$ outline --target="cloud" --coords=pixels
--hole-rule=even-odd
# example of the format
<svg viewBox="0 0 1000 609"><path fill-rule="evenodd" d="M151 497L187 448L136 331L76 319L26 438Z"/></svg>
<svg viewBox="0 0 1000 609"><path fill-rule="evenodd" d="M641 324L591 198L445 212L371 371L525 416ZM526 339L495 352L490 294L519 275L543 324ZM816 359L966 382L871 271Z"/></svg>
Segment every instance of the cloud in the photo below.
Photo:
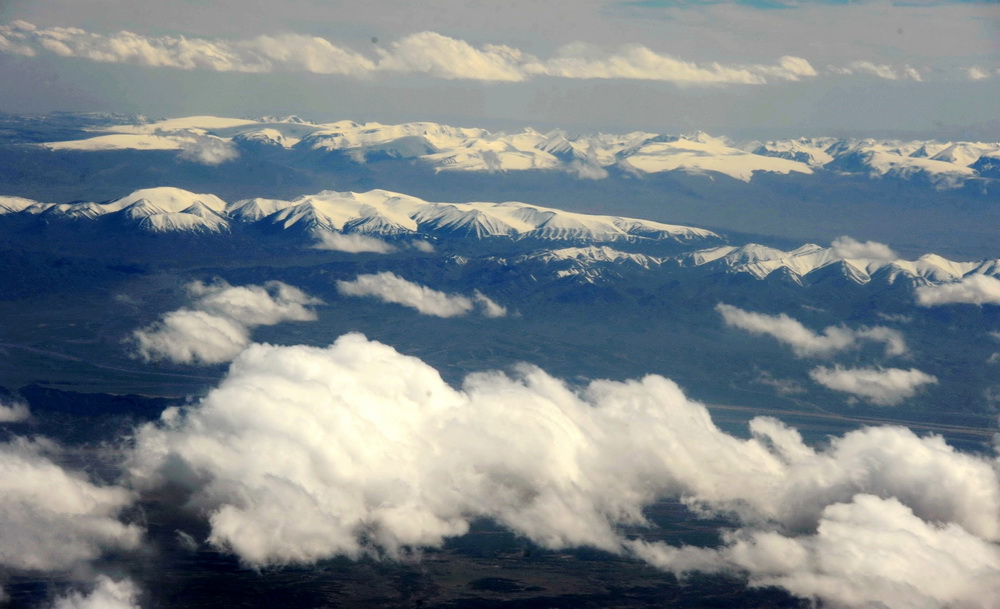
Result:
<svg viewBox="0 0 1000 609"><path fill-rule="evenodd" d="M977 81L989 79L993 77L993 75L990 71L977 66L973 66L965 69L968 80Z"/></svg>
<svg viewBox="0 0 1000 609"><path fill-rule="evenodd" d="M528 65L527 70L544 75L578 79L627 79L668 81L680 84L764 84L770 80L787 81L797 81L803 78L817 76L816 72L805 59L787 56L780 58L775 65L750 64L744 65L727 65L718 63L700 64L657 53L644 46L636 45L625 46L612 53L607 53L595 47L579 43L562 47L554 57L543 64Z"/></svg>
<svg viewBox="0 0 1000 609"><path fill-rule="evenodd" d="M313 247L316 249L338 251L350 253L378 253L383 254L391 252L396 249L385 241L369 235L336 233L322 231L318 233L320 242Z"/></svg>
<svg viewBox="0 0 1000 609"><path fill-rule="evenodd" d="M506 309L478 292L471 298L456 294L447 294L404 279L390 272L382 272L375 274L361 274L351 281L337 281L337 288L342 295L365 297L374 297L386 302L400 304L414 309L423 314L445 318L465 315L472 312L478 304L486 317L501 317L506 315Z"/></svg>
<svg viewBox="0 0 1000 609"><path fill-rule="evenodd" d="M985 304L1000 305L1000 279L982 274L971 274L956 282L936 285L918 287L916 291L917 301L919 305L926 307L960 303L981 305Z"/></svg>
<svg viewBox="0 0 1000 609"><path fill-rule="evenodd" d="M239 355L220 385L194 405L166 410L159 422L138 428L128 465L130 480L139 489L154 489L170 481L192 489L191 507L210 521L209 543L255 566L312 562L334 556L400 556L465 533L474 519L489 518L548 549L588 546L639 557L670 570L746 571L751 583L778 585L799 596L866 606L904 590L913 604L886 603L891 607L936 607L934 594L947 589L946 599L987 598L1000 574L996 543L1000 540L1000 481L990 457L959 452L936 436L919 437L902 427L870 427L835 437L818 449L806 445L797 431L772 418L754 418L749 439L732 436L715 427L705 406L688 399L675 383L656 375L624 382L595 381L575 390L535 367L523 365L513 375L491 372L469 374L459 390L450 386L427 363L351 333L327 348L253 345ZM720 548L681 548L628 540L621 532L624 526L647 525L642 510L662 497L680 497L700 515L730 518L736 526ZM955 577L953 588L941 588L955 565L974 569ZM917 580L937 559L942 570Z"/></svg>
<svg viewBox="0 0 1000 609"><path fill-rule="evenodd" d="M235 145L230 141L211 136L202 135L187 131L183 137L174 137L179 145L180 157L190 161L211 166L217 165L239 158L239 153Z"/></svg>
<svg viewBox="0 0 1000 609"><path fill-rule="evenodd" d="M187 290L193 301L192 306L167 313L158 322L134 332L132 336L141 357L147 361L165 359L178 363L195 364L214 364L231 360L250 343L250 329L262 325L273 325L286 321L311 321L316 319L315 313L307 306L322 303L298 289L277 281L268 282L262 286L232 286L221 280L211 284L195 282L188 285Z"/></svg>
<svg viewBox="0 0 1000 609"><path fill-rule="evenodd" d="M31 414L27 404L19 401L15 401L8 404L0 403L0 423L13 423L26 421L31 418Z"/></svg>
<svg viewBox="0 0 1000 609"><path fill-rule="evenodd" d="M238 40L192 38L181 36L149 36L125 31L103 34L62 27L39 28L21 20L0 26L0 52L32 56L42 52L106 63L126 63L151 67L248 73L303 72L364 78L382 74L418 74L449 80L472 80L498 82L521 82L540 77L575 79L620 79L670 82L680 86L747 85L800 81L821 76L806 58L785 55L770 63L693 62L636 44L627 44L610 49L580 42L563 45L549 58L537 57L518 48L501 44L475 44L431 31L412 33L377 49L369 56L320 37L289 33ZM923 80L919 71L910 66L893 66L860 60L841 66L830 66L826 72L841 75L863 74L891 80Z"/></svg>
<svg viewBox="0 0 1000 609"><path fill-rule="evenodd" d="M421 252L426 253L432 253L436 251L435 247L430 241L422 240L415 240L409 243L413 248Z"/></svg>
<svg viewBox="0 0 1000 609"><path fill-rule="evenodd" d="M898 254L884 244L872 241L860 242L848 236L842 236L835 239L831 244L834 254L841 258L850 259L865 259L885 261L893 261L899 258Z"/></svg>
<svg viewBox="0 0 1000 609"><path fill-rule="evenodd" d="M474 296L474 300L480 307L483 315L490 318L497 318L507 316L507 309L489 298L477 290Z"/></svg>
<svg viewBox="0 0 1000 609"><path fill-rule="evenodd" d="M123 488L112 486L98 486L89 482L83 474L65 470L46 456L59 450L52 442L15 438L12 442L0 443L0 530L5 531L0 538L0 566L21 571L68 571L96 559L107 550L128 550L138 547L142 531L138 526L120 523L117 515L134 501L132 493Z"/></svg>
<svg viewBox="0 0 1000 609"><path fill-rule="evenodd" d="M392 44L389 51L382 50L378 69L411 73L421 73L444 79L463 79L516 82L525 80L528 76L522 65L526 60L533 64L533 59L514 48L502 45L487 45L478 49L466 42L431 32L420 32L406 37Z"/></svg>
<svg viewBox="0 0 1000 609"><path fill-rule="evenodd" d="M908 65L899 68L884 64L876 64L872 62L863 60L854 61L843 66L829 66L828 69L831 73L841 75L848 75L860 74L872 76L888 80L912 80L918 82L922 82L923 78L919 71Z"/></svg>
<svg viewBox="0 0 1000 609"><path fill-rule="evenodd" d="M100 574L96 579L94 589L88 594L84 594L74 591L65 596L58 597L52 605L52 609L138 609L137 598L139 594L138 587L130 580L115 580Z"/></svg>
<svg viewBox="0 0 1000 609"><path fill-rule="evenodd" d="M837 503L824 508L815 534L790 537L775 531L741 530L725 535L723 549L675 548L661 544L633 543L636 553L658 567L681 573L692 570L733 571L746 573L752 586L779 586L797 596L841 607L931 608L936 607L961 607L990 609L1000 593L1000 548L953 523L944 525L923 520L897 499L858 494L848 503Z"/></svg>
<svg viewBox="0 0 1000 609"><path fill-rule="evenodd" d="M937 384L937 378L913 368L907 370L895 368L843 368L839 366L832 368L820 366L810 371L810 377L818 383L832 390L849 393L877 405L890 406L896 405L913 396L924 384Z"/></svg>
<svg viewBox="0 0 1000 609"><path fill-rule="evenodd" d="M907 347L904 338L899 331L882 326L863 327L853 330L843 326L829 326L820 334L813 332L796 320L783 313L776 316L746 311L720 302L716 307L727 325L742 329L756 335L770 335L780 342L790 345L798 357L826 357L838 352L859 347L859 341L871 341L884 343L886 356L898 356L907 354Z"/></svg>

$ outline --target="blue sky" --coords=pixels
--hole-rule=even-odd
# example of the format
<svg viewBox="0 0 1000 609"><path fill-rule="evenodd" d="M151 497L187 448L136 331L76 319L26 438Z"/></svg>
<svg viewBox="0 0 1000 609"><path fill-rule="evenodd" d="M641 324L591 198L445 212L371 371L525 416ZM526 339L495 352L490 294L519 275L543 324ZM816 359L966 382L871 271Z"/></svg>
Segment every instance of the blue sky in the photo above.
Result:
<svg viewBox="0 0 1000 609"><path fill-rule="evenodd" d="M989 2L872 2L745 0L735 2L651 0L637 2L517 0L503 3L453 0L348 2L299 0L276 3L253 0L146 2L139 0L13 0L0 7L0 73L10 92L0 103L1 111L96 110L133 111L159 116L206 113L246 116L292 112L320 119L343 118L389 121L425 119L458 124L560 126L576 131L627 128L674 130L693 127L731 135L860 134L1000 138L1000 118L992 101L1000 96L1000 4Z"/></svg>

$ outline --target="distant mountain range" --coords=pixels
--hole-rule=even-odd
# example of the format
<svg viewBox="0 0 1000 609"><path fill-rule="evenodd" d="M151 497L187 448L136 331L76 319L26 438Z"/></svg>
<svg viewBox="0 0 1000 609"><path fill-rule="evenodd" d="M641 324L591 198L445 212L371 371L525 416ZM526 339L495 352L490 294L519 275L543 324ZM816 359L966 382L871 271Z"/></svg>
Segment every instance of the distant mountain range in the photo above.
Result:
<svg viewBox="0 0 1000 609"><path fill-rule="evenodd" d="M109 202L45 203L19 197L0 197L0 231L13 229L2 220L19 221L15 229L24 234L56 225L63 229L61 236L88 226L86 240L103 239L112 242L124 235L140 241L143 234L199 236L210 241L232 239L237 232L249 240L265 234L292 247L338 249L349 253L391 251L391 244L426 242L431 252L435 244L446 246L448 264L464 264L472 257L488 267L514 267L525 277L574 280L594 284L636 275L665 274L695 270L703 273L744 274L757 279L779 279L803 286L832 274L862 285L878 279L890 285L902 277L913 286L953 282L974 274L1000 276L1000 260L957 262L930 253L915 260L904 260L884 245L841 239L828 248L810 243L789 251L758 244L728 245L725 237L706 229L617 216L576 213L518 202L493 203L485 202L450 203L430 202L408 195L378 189L362 193L326 191L289 200L253 198L229 203L212 194L197 194L178 188L162 187L139 190ZM385 247L343 247L323 245L333 235L362 237ZM73 248L62 236L59 247ZM494 246L487 251L480 245L488 241Z"/></svg>
<svg viewBox="0 0 1000 609"><path fill-rule="evenodd" d="M88 128L88 137L37 144L53 150L78 151L139 150L173 150L213 165L237 157L239 149L271 149L316 154L342 153L360 164L381 159L417 159L438 171L509 172L534 170L570 172L585 178L601 178L611 170L640 175L677 171L710 176L717 174L747 182L757 173L787 174L840 173L925 180L939 188L957 188L971 181L987 182L1000 178L1000 142L956 142L849 139L819 137L772 141L736 141L699 132L683 135L662 135L644 132L621 134L572 135L558 129L544 134L529 128L513 133L493 133L481 128L459 128L428 122L388 125L348 121L314 124L293 116L285 118L267 117L257 120L199 116L130 124L116 124Z"/></svg>
<svg viewBox="0 0 1000 609"><path fill-rule="evenodd" d="M124 197L103 203L86 202L63 204L42 203L19 197L0 197L0 214L24 214L46 219L108 221L149 232L228 233L236 223L268 225L287 230L390 236L422 235L554 240L578 240L590 242L609 242L621 240L669 240L681 242L719 240L719 236L708 230L616 216L581 214L516 202L496 203L437 203L379 189L363 193L325 191L288 201L256 198L227 203L215 195L193 193L179 188L159 187L139 190Z"/></svg>

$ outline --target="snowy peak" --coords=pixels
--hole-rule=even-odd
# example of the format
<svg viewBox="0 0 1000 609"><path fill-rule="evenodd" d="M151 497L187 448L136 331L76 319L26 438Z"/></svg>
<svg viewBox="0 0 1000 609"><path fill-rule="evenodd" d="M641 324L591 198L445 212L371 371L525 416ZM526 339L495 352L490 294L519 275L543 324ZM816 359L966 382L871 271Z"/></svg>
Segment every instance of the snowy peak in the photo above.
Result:
<svg viewBox="0 0 1000 609"><path fill-rule="evenodd" d="M493 238L577 241L600 243L619 241L643 242L668 241L683 243L718 240L719 236L709 230L624 217L582 214L518 202L491 203L487 202L454 203L430 202L404 194L381 190L357 193L330 191L301 196L291 201L262 198L246 199L229 204L214 195L192 193L181 189L164 187L139 190L107 203L46 204L14 197L0 198L0 207L5 214L34 213L56 213L64 218L81 220L116 217L150 231L220 232L229 230L232 224L260 224L286 229L359 233L386 236L422 234L481 239Z"/></svg>
<svg viewBox="0 0 1000 609"><path fill-rule="evenodd" d="M146 200L147 204L166 212L181 212L199 203L212 210L221 213L225 211L226 203L215 195L207 194L197 194L179 188L167 187L159 187L138 190L124 197L102 204L107 213L119 211L141 200Z"/></svg>
<svg viewBox="0 0 1000 609"><path fill-rule="evenodd" d="M933 254L925 255L913 261L896 258L855 257L842 255L836 247L824 248L814 244L807 244L788 252L756 244L749 244L741 247L725 246L696 251L672 258L681 267L701 267L732 273L747 273L758 279L770 278L774 273L793 273L795 277L803 278L832 269L855 283L862 284L869 283L876 274L891 284L903 276L916 284L942 283L959 280L964 277L976 273L994 275L1000 274L1000 260L990 260L975 262L955 262Z"/></svg>

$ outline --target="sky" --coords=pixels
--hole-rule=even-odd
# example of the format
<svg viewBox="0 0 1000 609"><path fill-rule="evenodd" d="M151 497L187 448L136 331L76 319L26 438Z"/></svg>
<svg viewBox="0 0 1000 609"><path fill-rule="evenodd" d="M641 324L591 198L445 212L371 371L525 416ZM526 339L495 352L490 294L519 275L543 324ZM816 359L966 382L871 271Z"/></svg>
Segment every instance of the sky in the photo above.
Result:
<svg viewBox="0 0 1000 609"><path fill-rule="evenodd" d="M0 4L0 78L6 84L0 112L96 111L135 112L154 118L202 114L251 117L295 114L318 121L348 119L389 123L420 120L490 128L559 127L580 133L639 129L667 133L696 130L738 137L854 135L956 139L1000 139L1000 121L995 100L1000 98L1000 3L959 1L658 0L618 1L603 0L486 2L463 0L340 2L333 0L241 0L154 2L147 0L7 0Z"/></svg>

